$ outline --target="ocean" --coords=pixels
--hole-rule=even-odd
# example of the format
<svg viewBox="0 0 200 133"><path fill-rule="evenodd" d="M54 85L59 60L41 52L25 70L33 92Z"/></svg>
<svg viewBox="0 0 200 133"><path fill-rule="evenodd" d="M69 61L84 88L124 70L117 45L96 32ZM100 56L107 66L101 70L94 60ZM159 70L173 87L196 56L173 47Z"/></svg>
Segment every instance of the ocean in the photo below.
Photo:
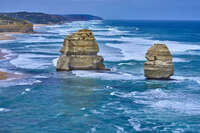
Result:
<svg viewBox="0 0 200 133"><path fill-rule="evenodd" d="M17 74L23 76L19 79L9 79L4 81L0 81L0 133L138 133L200 133L200 21L148 21L116 20L99 21L73 22L60 25L54 25L39 27L35 28L36 34L14 34L17 40L0 41L0 47L3 51L8 53L7 59L0 60L0 70ZM104 57L106 67L111 69L111 71L84 71L56 72L56 64L64 38L71 33L83 28L87 28L92 30L99 45L100 50L99 55ZM171 80L145 80L144 73L145 52L155 43L165 43L172 53L175 70L175 73Z"/></svg>

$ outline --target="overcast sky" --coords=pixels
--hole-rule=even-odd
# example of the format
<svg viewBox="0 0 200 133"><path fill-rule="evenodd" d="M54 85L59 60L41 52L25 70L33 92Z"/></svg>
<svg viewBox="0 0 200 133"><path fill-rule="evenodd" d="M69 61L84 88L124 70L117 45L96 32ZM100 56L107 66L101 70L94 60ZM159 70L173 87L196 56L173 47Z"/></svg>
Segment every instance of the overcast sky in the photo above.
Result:
<svg viewBox="0 0 200 133"><path fill-rule="evenodd" d="M157 19L161 20L165 19L178 20L200 20L200 0L1 0L0 8L0 12L6 12L25 11L44 12L48 13L61 14L91 14L103 17L105 19L150 19L152 20Z"/></svg>

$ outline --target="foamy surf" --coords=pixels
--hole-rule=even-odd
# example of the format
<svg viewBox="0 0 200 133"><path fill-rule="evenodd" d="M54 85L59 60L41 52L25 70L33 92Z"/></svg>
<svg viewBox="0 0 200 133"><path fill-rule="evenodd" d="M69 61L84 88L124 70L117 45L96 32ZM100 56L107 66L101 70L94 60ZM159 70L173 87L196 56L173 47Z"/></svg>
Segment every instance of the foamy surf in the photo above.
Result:
<svg viewBox="0 0 200 133"><path fill-rule="evenodd" d="M193 81L199 84L200 84L200 77L196 77L182 76L172 76L171 78L176 80L179 81L187 81L188 80Z"/></svg>
<svg viewBox="0 0 200 133"><path fill-rule="evenodd" d="M0 81L1 87L5 87L18 86L30 86L36 84L42 83L42 81L41 80L33 79L24 79L20 78L22 79L8 80Z"/></svg>
<svg viewBox="0 0 200 133"><path fill-rule="evenodd" d="M184 113L192 115L196 115L200 114L200 104L195 100L191 97L192 98L185 98L187 97L181 94L183 93L178 93L172 94L167 91L165 91L162 89L153 89L155 90L150 90L143 92L133 91L135 92L130 92L128 93L115 91L110 93L111 96L115 96L128 99L133 99L134 102L138 104L143 104L149 107L156 109L162 109L171 111L175 111L180 113Z"/></svg>
<svg viewBox="0 0 200 133"><path fill-rule="evenodd" d="M36 36L38 37L30 37L27 39L28 38L24 39L19 40L18 38L18 42L25 43L33 43L46 42L52 42L50 43L55 42L63 42L63 39L51 39L40 36Z"/></svg>
<svg viewBox="0 0 200 133"><path fill-rule="evenodd" d="M0 112L9 112L10 110L11 109L1 108L0 107Z"/></svg>
<svg viewBox="0 0 200 133"><path fill-rule="evenodd" d="M53 65L56 67L57 66L57 62L59 58L56 58L52 60Z"/></svg>
<svg viewBox="0 0 200 133"><path fill-rule="evenodd" d="M11 64L17 67L27 69L44 69L50 66L51 65L50 61L49 61L45 59L53 56L47 55L31 54L19 54L17 58L10 61Z"/></svg>
<svg viewBox="0 0 200 133"><path fill-rule="evenodd" d="M150 40L143 38L136 38L132 37L134 38L124 38L120 41L125 41L125 43L117 44L112 43L108 43L105 45L112 47L120 49L124 57L123 56L122 60L132 60L145 61L145 55L148 49L149 48L155 43L162 43L166 44L169 48L173 55L185 54L189 54L188 51L191 50L196 50L200 49L200 45L196 45L182 44L177 42L171 41L162 41ZM175 62L184 62L184 60L183 59L175 58Z"/></svg>
<svg viewBox="0 0 200 133"><path fill-rule="evenodd" d="M51 33L39 34L26 34L16 35L18 39L10 43L5 43L2 47L11 51L17 54L10 60L1 60L2 68L5 67L12 72L16 71L23 74L22 78L6 81L0 81L0 97L4 105L0 107L0 117L3 121L3 127L12 124L15 129L22 128L18 124L11 123L20 119L24 119L28 112L30 120L28 124L25 121L22 126L31 128L29 124L34 125L34 122L41 123L40 119L34 119L37 114L39 115L44 118L44 122L51 123L49 130L54 125L62 132L66 131L65 127L61 127L54 121L47 116L53 116L53 118L61 118L64 125L71 127L76 124L83 125L83 132L115 132L119 133L132 132L198 132L199 122L198 117L200 113L199 89L200 83L198 68L199 50L198 34L192 37L188 34L182 33L177 33L175 28L171 36L164 26L149 27L151 21L147 23L131 21L109 21L105 20L100 22L79 22L67 23L62 25L48 26L36 30ZM92 30L96 37L100 50L100 55L104 57L106 66L112 71L86 71L56 72L56 65L65 36L84 28L88 28ZM143 66L145 54L148 48L155 42L166 43L173 55L175 64L175 76L170 80L159 81L155 80L146 80L144 76ZM12 117L12 121L7 120L10 115L18 117ZM190 43L189 37L197 39ZM38 126L34 126L34 130L40 130ZM10 109L10 112L4 113L5 109ZM68 118L66 115L73 119L69 122ZM175 40L173 41L158 41L161 40ZM35 109L38 109L35 115ZM155 36L158 40L153 39ZM72 129L72 132L77 132Z"/></svg>
<svg viewBox="0 0 200 133"><path fill-rule="evenodd" d="M72 73L79 77L88 78L98 79L105 80L132 80L145 79L142 77L138 77L134 76L131 74L127 73L123 73L119 72L120 73L112 72L105 72L89 71L82 71L74 70L76 71L72 71Z"/></svg>
<svg viewBox="0 0 200 133"><path fill-rule="evenodd" d="M130 32L126 31L122 31L116 28L108 28L103 30L107 30L105 31L101 31L95 32L95 28L94 31L94 35L106 36L110 36L123 35L132 35L128 33ZM91 30L93 30L92 27Z"/></svg>
<svg viewBox="0 0 200 133"><path fill-rule="evenodd" d="M11 51L7 49L0 49L0 51L4 54L6 54L2 57L6 58L2 60L6 60L10 59L16 55ZM1 60L0 59L0 61L1 61Z"/></svg>

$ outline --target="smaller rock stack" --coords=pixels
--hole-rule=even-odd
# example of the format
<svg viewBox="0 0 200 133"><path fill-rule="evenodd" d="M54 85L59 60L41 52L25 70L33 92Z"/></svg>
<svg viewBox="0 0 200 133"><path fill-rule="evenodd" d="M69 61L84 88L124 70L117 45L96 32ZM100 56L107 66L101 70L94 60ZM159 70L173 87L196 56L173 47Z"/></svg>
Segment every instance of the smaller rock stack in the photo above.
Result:
<svg viewBox="0 0 200 133"><path fill-rule="evenodd" d="M146 78L149 79L169 79L174 73L172 58L172 56L168 48L165 44L155 44L150 48L149 48L146 54L146 58L147 60L144 65L144 73Z"/></svg>
<svg viewBox="0 0 200 133"><path fill-rule="evenodd" d="M62 54L59 59L57 63L57 71L61 71L80 70L105 70L105 67L103 63L104 60L103 57L97 55L98 51L99 53L99 48L95 38L93 34L90 30L84 29L83 30L79 30L78 32L72 34L65 38L63 46L61 50L60 50Z"/></svg>

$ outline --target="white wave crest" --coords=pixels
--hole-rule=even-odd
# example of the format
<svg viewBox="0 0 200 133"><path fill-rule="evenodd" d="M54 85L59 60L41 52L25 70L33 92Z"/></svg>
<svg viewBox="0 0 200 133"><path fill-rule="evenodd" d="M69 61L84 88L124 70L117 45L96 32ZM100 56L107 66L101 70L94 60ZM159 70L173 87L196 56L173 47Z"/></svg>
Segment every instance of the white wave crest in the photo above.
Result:
<svg viewBox="0 0 200 133"><path fill-rule="evenodd" d="M18 42L25 43L32 43L47 42L52 42L50 43L55 42L63 42L63 39L56 39L46 38L42 36L31 37L31 36L27 38L24 38L18 39Z"/></svg>
<svg viewBox="0 0 200 133"><path fill-rule="evenodd" d="M56 58L52 60L53 65L56 67L57 66L57 62L59 58Z"/></svg>
<svg viewBox="0 0 200 133"><path fill-rule="evenodd" d="M143 79L143 77L138 77L131 75L133 74L123 73L118 73L108 72L104 72L88 71L72 71L72 73L79 77L89 78L93 78L105 80L130 80Z"/></svg>
<svg viewBox="0 0 200 133"><path fill-rule="evenodd" d="M150 40L143 38L128 38L123 37L122 36L121 41L125 41L125 43L119 44L108 43L105 45L112 47L119 49L120 49L124 57L123 56L122 60L136 60L143 61L147 60L145 58L146 51L153 45L151 44L158 43L162 43L166 44L169 48L173 55L185 53L183 54L187 54L187 51L190 50L196 50L200 49L200 45L196 45L184 44L172 41L162 41ZM176 58L175 62L182 62L185 60L177 58Z"/></svg>
<svg viewBox="0 0 200 133"><path fill-rule="evenodd" d="M9 112L10 110L11 109L1 108L0 107L0 112Z"/></svg>
<svg viewBox="0 0 200 133"><path fill-rule="evenodd" d="M190 80L195 82L199 84L200 84L200 77L192 77L184 76L186 77L182 76L172 76L172 79L175 79L179 81Z"/></svg>
<svg viewBox="0 0 200 133"><path fill-rule="evenodd" d="M10 63L17 67L21 68L30 69L44 69L51 65L50 61L44 59L52 56L46 55L30 54L20 54L17 58L10 61Z"/></svg>
<svg viewBox="0 0 200 133"><path fill-rule="evenodd" d="M131 92L127 92L129 93L115 91L111 93L110 94L110 95L115 96L122 98L134 99L133 100L134 102L139 104L143 104L149 107L156 109L162 109L171 111L175 111L180 113L184 113L192 115L195 115L200 114L200 106L199 101L194 99L194 97L189 98L185 98L187 97L181 93L177 93L173 94L163 90L164 89L151 89L153 90L149 90L142 92L136 92L138 91Z"/></svg>

